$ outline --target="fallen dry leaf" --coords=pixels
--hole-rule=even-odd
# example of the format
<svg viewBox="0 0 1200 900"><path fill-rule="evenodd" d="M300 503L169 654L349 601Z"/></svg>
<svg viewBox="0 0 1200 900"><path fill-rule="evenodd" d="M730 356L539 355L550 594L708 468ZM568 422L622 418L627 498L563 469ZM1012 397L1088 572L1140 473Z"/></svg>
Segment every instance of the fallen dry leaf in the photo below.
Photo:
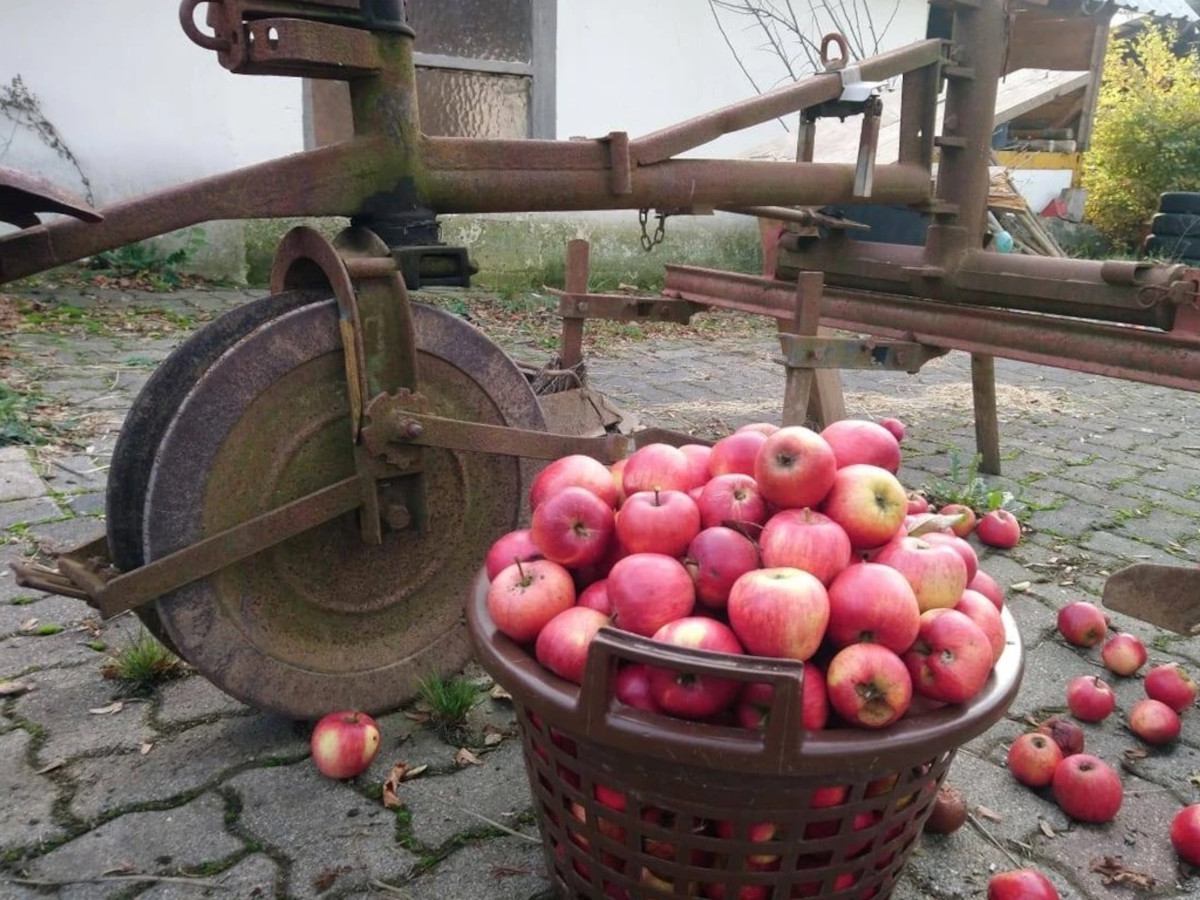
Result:
<svg viewBox="0 0 1200 900"><path fill-rule="evenodd" d="M53 771L66 765L66 760L61 758L53 761L44 766L40 769L36 770L35 774L40 775Z"/></svg>
<svg viewBox="0 0 1200 900"><path fill-rule="evenodd" d="M495 700L503 700L512 701L512 695L504 688L500 684L495 684L490 692L489 696Z"/></svg>
<svg viewBox="0 0 1200 900"><path fill-rule="evenodd" d="M382 784L382 802L384 807L390 809L401 808L404 804L398 794L398 787L401 782L408 779L409 765L403 761L398 761L393 766Z"/></svg>
<svg viewBox="0 0 1200 900"><path fill-rule="evenodd" d="M1143 747L1129 747L1124 750L1123 754L1126 759L1133 760L1138 760L1146 758L1148 755L1148 751Z"/></svg>
<svg viewBox="0 0 1200 900"><path fill-rule="evenodd" d="M403 715L409 719L420 724L424 724L429 722L431 717L429 713L404 711Z"/></svg>
<svg viewBox="0 0 1200 900"><path fill-rule="evenodd" d="M349 866L339 866L325 869L314 878L312 884L314 891L319 894L329 890L340 875L350 871Z"/></svg>
<svg viewBox="0 0 1200 900"><path fill-rule="evenodd" d="M455 755L454 760L456 765L460 766L471 765L483 765L482 761L471 752L465 748L460 748Z"/></svg>
<svg viewBox="0 0 1200 900"><path fill-rule="evenodd" d="M1021 593L1027 592L1031 586L1031 582L1027 581L1024 581L1015 583L1010 586L1010 590Z"/></svg>
<svg viewBox="0 0 1200 900"><path fill-rule="evenodd" d="M1056 833L1050 824L1044 820L1039 820L1039 828L1046 837L1051 838L1056 837Z"/></svg>
<svg viewBox="0 0 1200 900"><path fill-rule="evenodd" d="M152 749L154 745L153 742L148 741L144 741L140 746L139 751L141 756L147 755Z"/></svg>
<svg viewBox="0 0 1200 900"><path fill-rule="evenodd" d="M485 747L492 747L497 745L503 741L503 735L499 732L493 732L487 734L484 739L484 743Z"/></svg>
<svg viewBox="0 0 1200 900"><path fill-rule="evenodd" d="M1155 886L1156 882L1155 878L1148 873L1127 867L1121 862L1119 857L1105 857L1101 860L1092 861L1091 871L1099 873L1105 885L1118 884L1129 884L1142 888L1150 888Z"/></svg>
<svg viewBox="0 0 1200 900"><path fill-rule="evenodd" d="M39 623L39 619L35 617L26 620L18 626L18 631L23 632L30 632L34 630Z"/></svg>
<svg viewBox="0 0 1200 900"><path fill-rule="evenodd" d="M119 713L123 708L123 703L120 701L116 701L104 707L89 708L87 713L94 715L111 715Z"/></svg>
<svg viewBox="0 0 1200 900"><path fill-rule="evenodd" d="M1194 786L1200 787L1200 773L1193 773L1188 777L1188 782Z"/></svg>
<svg viewBox="0 0 1200 900"><path fill-rule="evenodd" d="M974 813L981 818L996 822L1000 822L1003 821L1003 816L991 809L981 805L976 807Z"/></svg>
<svg viewBox="0 0 1200 900"><path fill-rule="evenodd" d="M491 870L492 877L499 879L516 876L532 874L532 870L525 867L498 865L494 865Z"/></svg>
<svg viewBox="0 0 1200 900"><path fill-rule="evenodd" d="M32 682L24 681L5 681L0 683L0 697L12 697L19 696L35 689L36 685Z"/></svg>

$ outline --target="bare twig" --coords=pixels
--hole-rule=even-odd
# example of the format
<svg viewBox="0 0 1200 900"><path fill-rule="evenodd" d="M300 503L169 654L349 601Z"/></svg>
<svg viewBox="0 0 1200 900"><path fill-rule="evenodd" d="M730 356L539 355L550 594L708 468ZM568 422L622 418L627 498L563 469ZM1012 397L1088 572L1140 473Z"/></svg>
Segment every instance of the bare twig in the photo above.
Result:
<svg viewBox="0 0 1200 900"><path fill-rule="evenodd" d="M230 889L216 880L181 876L164 876L148 874L119 875L114 874L58 880L31 879L15 878L5 879L5 883L36 887L60 887L77 884L116 882L147 882L186 885L206 889L216 888L223 890Z"/></svg>
<svg viewBox="0 0 1200 900"><path fill-rule="evenodd" d="M1021 868L1022 864L1017 858L1013 856L1003 844L988 831L974 815L968 813L967 818L968 823L982 836L990 843L1002 852L1016 868Z"/></svg>
<svg viewBox="0 0 1200 900"><path fill-rule="evenodd" d="M517 831L494 820L466 808L459 807L460 811L477 818L484 822L505 832L512 836L517 837L535 844L541 844L541 840Z"/></svg>

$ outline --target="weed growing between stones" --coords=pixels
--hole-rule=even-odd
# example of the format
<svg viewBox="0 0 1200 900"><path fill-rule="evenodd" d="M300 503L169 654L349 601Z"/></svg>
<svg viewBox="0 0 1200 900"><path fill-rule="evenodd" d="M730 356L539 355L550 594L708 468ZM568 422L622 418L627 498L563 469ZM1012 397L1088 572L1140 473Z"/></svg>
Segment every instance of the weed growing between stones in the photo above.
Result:
<svg viewBox="0 0 1200 900"><path fill-rule="evenodd" d="M428 708L431 724L437 734L448 743L457 744L462 743L465 720L469 712L479 701L479 691L473 683L459 675L447 679L434 674L426 679L421 680L418 686L418 697L422 704Z"/></svg>
<svg viewBox="0 0 1200 900"><path fill-rule="evenodd" d="M132 694L142 696L152 693L158 685L174 678L180 677L186 673L186 664L163 645L146 630L141 629L128 645L109 658L102 667L101 672L105 679L117 681Z"/></svg>

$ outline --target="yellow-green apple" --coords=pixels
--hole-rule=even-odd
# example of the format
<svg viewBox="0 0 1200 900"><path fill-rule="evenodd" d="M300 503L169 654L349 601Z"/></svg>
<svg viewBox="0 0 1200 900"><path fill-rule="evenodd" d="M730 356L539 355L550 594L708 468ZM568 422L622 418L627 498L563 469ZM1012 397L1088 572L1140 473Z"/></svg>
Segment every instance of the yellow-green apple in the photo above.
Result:
<svg viewBox="0 0 1200 900"><path fill-rule="evenodd" d="M374 719L363 711L341 710L324 715L315 725L311 736L310 747L312 758L318 770L326 777L342 780L355 777L368 769L377 752L380 742L380 731Z"/></svg>
<svg viewBox="0 0 1200 900"><path fill-rule="evenodd" d="M597 562L608 552L614 535L615 517L614 509L586 488L572 486L564 488L546 498L533 512L530 529L533 541L546 558L567 567L585 566Z"/></svg>
<svg viewBox="0 0 1200 900"><path fill-rule="evenodd" d="M1169 832L1170 840L1175 851L1181 859L1193 866L1200 867L1200 804L1192 804L1180 810L1173 816Z"/></svg>
<svg viewBox="0 0 1200 900"><path fill-rule="evenodd" d="M951 503L942 506L939 511L940 515L956 519L950 526L955 535L965 538L975 530L977 523L977 517L975 511L967 505L959 503Z"/></svg>
<svg viewBox="0 0 1200 900"><path fill-rule="evenodd" d="M727 604L729 623L745 648L756 655L807 660L817 651L824 636L829 618L829 600L825 587L814 575L796 568L778 567L753 570L742 575L732 586Z"/></svg>
<svg viewBox="0 0 1200 900"><path fill-rule="evenodd" d="M714 443L709 461L709 469L712 476L735 473L753 476L755 461L760 449L767 439L767 435L762 432L753 430L735 432L720 439Z"/></svg>
<svg viewBox="0 0 1200 900"><path fill-rule="evenodd" d="M1025 868L1002 872L992 876L988 881L987 900L1060 900L1060 896L1053 884L1045 875L1035 869Z"/></svg>
<svg viewBox="0 0 1200 900"><path fill-rule="evenodd" d="M616 505L617 491L609 467L588 455L574 454L554 460L538 473L530 486L530 507L534 510L549 497L567 487L582 487L592 492L612 508Z"/></svg>
<svg viewBox="0 0 1200 900"><path fill-rule="evenodd" d="M829 705L824 676L819 667L810 661L804 663L801 697L800 725L802 729L815 731L824 728L828 722ZM735 711L739 724L748 729L757 730L765 729L769 720L774 694L774 685L764 682L753 682L745 685L739 695Z"/></svg>
<svg viewBox="0 0 1200 900"><path fill-rule="evenodd" d="M1004 607L1004 591L992 576L980 569L976 572L974 577L969 580L967 588L983 594L1001 611Z"/></svg>
<svg viewBox="0 0 1200 900"><path fill-rule="evenodd" d="M733 583L747 572L757 569L759 565L759 550L750 539L734 529L719 525L705 528L692 540L687 549L684 564L694 581L697 601L711 608L725 608Z"/></svg>
<svg viewBox="0 0 1200 900"><path fill-rule="evenodd" d="M741 688L741 682L704 672L685 671L669 667L651 666L649 674L649 688L654 702L665 712L685 718L696 719L707 718L730 706ZM666 624L652 636L653 640L689 649L739 655L743 654L743 648L732 630L721 622L706 616L688 616Z"/></svg>
<svg viewBox="0 0 1200 900"><path fill-rule="evenodd" d="M837 468L836 458L831 447L819 434L803 426L786 426L771 434L760 448L755 460L753 475L764 498L779 508L794 508L815 507L823 500L833 483Z"/></svg>
<svg viewBox="0 0 1200 900"><path fill-rule="evenodd" d="M649 666L642 663L627 662L622 665L617 673L614 684L614 693L619 702L640 710L656 713L661 712L650 694L649 681Z"/></svg>
<svg viewBox="0 0 1200 900"><path fill-rule="evenodd" d="M1081 721L1091 723L1100 722L1113 712L1116 704L1115 693L1110 685L1095 675L1081 675L1073 678L1067 683L1066 696L1068 708L1072 715Z"/></svg>
<svg viewBox="0 0 1200 900"><path fill-rule="evenodd" d="M898 443L903 441L906 434L906 426L900 419L893 417L884 417L879 420L879 424L890 432Z"/></svg>
<svg viewBox="0 0 1200 900"><path fill-rule="evenodd" d="M1032 788L1042 788L1050 785L1058 765L1063 759L1062 749L1049 735L1038 732L1027 732L1019 736L1010 746L1007 756L1007 766L1014 778L1022 784Z"/></svg>
<svg viewBox="0 0 1200 900"><path fill-rule="evenodd" d="M902 528L907 511L907 497L904 487L892 473L878 466L860 463L843 466L836 471L834 480L819 509L843 527L850 539L852 547L858 550L867 550L880 547L895 537Z"/></svg>
<svg viewBox="0 0 1200 900"><path fill-rule="evenodd" d="M950 608L956 604L967 584L966 566L957 552L949 547L930 544L922 538L905 536L894 540L883 546L875 556L874 561L894 568L906 578L913 589L922 612L937 608Z"/></svg>
<svg viewBox="0 0 1200 900"><path fill-rule="evenodd" d="M912 703L913 683L903 660L894 652L879 644L858 643L842 648L831 660L826 671L827 690L830 704L840 717L851 724L874 729L886 727L902 717Z"/></svg>
<svg viewBox="0 0 1200 900"><path fill-rule="evenodd" d="M1085 740L1084 731L1078 723L1061 716L1051 716L1040 723L1037 728L1038 732L1049 736L1060 748L1065 757L1083 752Z"/></svg>
<svg viewBox="0 0 1200 900"><path fill-rule="evenodd" d="M881 467L892 473L898 472L901 460L901 453L898 439L881 424L865 420L843 419L829 424L820 433L833 449L838 466L843 467L854 464L869 464Z"/></svg>
<svg viewBox="0 0 1200 900"><path fill-rule="evenodd" d="M562 566L546 558L527 562L516 562L502 570L490 583L486 599L488 613L499 630L513 640L522 643L533 640L547 623L557 615L575 604L576 592L571 574Z"/></svg>
<svg viewBox="0 0 1200 900"><path fill-rule="evenodd" d="M1128 677L1134 675L1145 663L1147 659L1146 649L1142 641L1134 635L1124 632L1113 635L1101 649L1101 657L1103 664L1116 674Z"/></svg>
<svg viewBox="0 0 1200 900"><path fill-rule="evenodd" d="M992 668L992 647L982 629L966 615L953 609L932 609L921 614L919 633L913 645L903 656L912 678L914 692L932 699L949 703L963 703L977 695L987 680Z"/></svg>
<svg viewBox="0 0 1200 900"><path fill-rule="evenodd" d="M1008 510L996 509L987 512L980 518L975 528L975 534L981 542L989 546L1004 549L1014 548L1019 542L1021 535L1020 521Z"/></svg>
<svg viewBox="0 0 1200 900"><path fill-rule="evenodd" d="M653 553L637 553L626 556L614 564L608 575L608 592L613 608L615 626L648 637L669 622L691 614L695 604L695 590L692 578L682 563L674 557Z"/></svg>
<svg viewBox="0 0 1200 900"><path fill-rule="evenodd" d="M575 606L560 613L548 622L538 634L535 645L535 657L542 666L560 677L577 684L581 684L586 663L588 647L599 629L609 623L609 618L599 611L585 607Z"/></svg>
<svg viewBox="0 0 1200 900"><path fill-rule="evenodd" d="M1117 773L1103 761L1092 755L1080 753L1064 757L1057 767L1051 783L1052 794L1057 805L1071 818L1088 823L1105 823L1115 818L1123 802L1123 786Z"/></svg>
<svg viewBox="0 0 1200 900"><path fill-rule="evenodd" d="M1105 639L1108 629L1107 619L1101 610L1093 604L1085 601L1074 601L1060 608L1057 614L1057 627L1059 632L1067 642L1077 646L1088 648L1098 645Z"/></svg>
<svg viewBox="0 0 1200 900"><path fill-rule="evenodd" d="M767 519L767 506L752 476L739 473L729 473L712 477L703 487L697 501L703 528L719 525L738 525L751 526L756 531Z"/></svg>
<svg viewBox="0 0 1200 900"><path fill-rule="evenodd" d="M935 531L920 535L921 539L936 546L943 545L951 547L962 557L967 570L968 587L970 586L970 582L978 572L978 556L975 550L968 541L954 534Z"/></svg>
<svg viewBox="0 0 1200 900"><path fill-rule="evenodd" d="M1179 737L1181 726L1181 721L1178 713L1165 703L1154 699L1147 698L1139 701L1131 708L1128 717L1128 724L1131 731L1145 742L1154 746L1160 746L1170 743Z"/></svg>
<svg viewBox="0 0 1200 900"><path fill-rule="evenodd" d="M1177 663L1169 663L1150 668L1144 679L1144 688L1148 697L1164 703L1180 714L1195 704L1198 692L1197 684L1185 670Z"/></svg>
<svg viewBox="0 0 1200 900"><path fill-rule="evenodd" d="M494 578L499 571L519 560L524 562L542 557L542 553L533 540L529 529L518 529L505 533L492 544L485 558L485 566L489 580Z"/></svg>
<svg viewBox="0 0 1200 900"><path fill-rule="evenodd" d="M688 459L690 472L689 481L689 491L703 486L711 476L709 465L712 450L711 446L700 444L684 444L679 448Z"/></svg>
<svg viewBox="0 0 1200 900"><path fill-rule="evenodd" d="M679 448L663 443L650 443L639 448L627 458L622 474L623 487L626 498L640 491L671 490L687 491L691 488L692 468L687 456Z"/></svg>
<svg viewBox="0 0 1200 900"><path fill-rule="evenodd" d="M1006 643L1006 632L1000 613L989 599L982 594L969 588L964 590L954 609L965 614L977 624L988 638L992 651L992 661L993 665L999 660L1005 649Z"/></svg>
<svg viewBox="0 0 1200 900"><path fill-rule="evenodd" d="M630 494L616 514L615 527L617 538L624 549L631 553L653 552L673 556L682 556L691 541L700 531L700 515L696 502L684 492L676 490L654 490Z"/></svg>
<svg viewBox="0 0 1200 900"><path fill-rule="evenodd" d="M823 584L828 585L851 561L853 552L849 538L843 528L826 515L808 508L782 510L769 518L758 540L764 568L788 567L802 569L818 578Z"/></svg>
<svg viewBox="0 0 1200 900"><path fill-rule="evenodd" d="M576 605L594 609L608 616L612 616L612 604L607 592L607 578L602 578L587 585L583 590L578 592Z"/></svg>
<svg viewBox="0 0 1200 900"><path fill-rule="evenodd" d="M840 648L856 642L879 643L897 653L905 652L916 638L919 628L920 611L915 594L905 577L891 567L871 562L861 562L849 566L841 571L828 587L831 614L826 634L833 645Z"/></svg>

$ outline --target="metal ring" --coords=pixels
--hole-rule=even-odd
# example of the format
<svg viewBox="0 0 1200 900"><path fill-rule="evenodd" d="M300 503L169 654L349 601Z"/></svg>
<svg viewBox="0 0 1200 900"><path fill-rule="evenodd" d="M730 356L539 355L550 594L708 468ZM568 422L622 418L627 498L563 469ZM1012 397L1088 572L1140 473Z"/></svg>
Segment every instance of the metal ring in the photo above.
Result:
<svg viewBox="0 0 1200 900"><path fill-rule="evenodd" d="M228 51L231 45L227 39L203 33L196 25L194 16L196 8L205 3L214 4L223 2L223 0L182 0L179 11L180 23L186 35L196 44L205 49L220 52Z"/></svg>
<svg viewBox="0 0 1200 900"><path fill-rule="evenodd" d="M846 65L850 57L848 44L846 38L840 33L834 32L823 35L820 46L820 59L823 66L828 70L840 69ZM830 44L836 44L840 54L838 58L830 60L829 54Z"/></svg>

